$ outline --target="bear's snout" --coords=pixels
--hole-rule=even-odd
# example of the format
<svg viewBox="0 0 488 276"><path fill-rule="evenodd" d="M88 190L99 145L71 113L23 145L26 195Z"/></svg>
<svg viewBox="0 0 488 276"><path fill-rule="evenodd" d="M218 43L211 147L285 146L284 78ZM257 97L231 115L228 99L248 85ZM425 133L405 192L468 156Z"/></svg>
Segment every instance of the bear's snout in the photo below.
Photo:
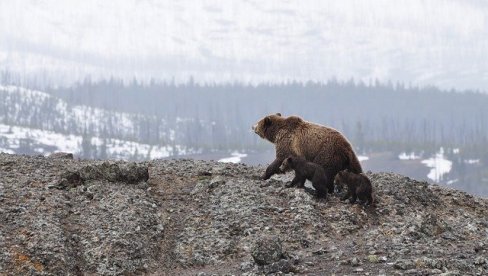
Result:
<svg viewBox="0 0 488 276"><path fill-rule="evenodd" d="M252 129L255 133L257 130L257 124L256 124L252 126Z"/></svg>

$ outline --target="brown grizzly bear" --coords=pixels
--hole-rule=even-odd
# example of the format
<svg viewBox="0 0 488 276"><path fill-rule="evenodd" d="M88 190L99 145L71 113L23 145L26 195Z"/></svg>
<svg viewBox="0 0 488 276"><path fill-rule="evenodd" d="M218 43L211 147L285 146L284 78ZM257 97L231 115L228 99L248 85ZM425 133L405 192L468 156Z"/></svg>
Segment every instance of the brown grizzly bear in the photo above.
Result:
<svg viewBox="0 0 488 276"><path fill-rule="evenodd" d="M269 141L275 144L276 154L276 158L267 168L262 178L267 179L276 173L281 173L279 168L285 158L289 156L299 156L304 158L308 161L318 164L324 168L327 178L327 188L329 193L334 192L334 176L341 170L348 169L356 173L361 173L362 169L358 159L350 143L340 132L335 129L305 121L297 116L282 117L280 113L267 116L258 121L252 128L260 137Z"/></svg>
<svg viewBox="0 0 488 276"><path fill-rule="evenodd" d="M325 171L320 165L307 161L301 157L294 157L292 156L285 159L280 166L280 170L284 172L291 169L295 171L295 176L288 188L297 185L302 189L306 180L310 180L317 193L317 197L322 198L326 198L327 194L327 181Z"/></svg>
<svg viewBox="0 0 488 276"><path fill-rule="evenodd" d="M336 186L340 187L347 186L348 190L346 194L340 199L343 200L349 199L351 204L355 203L358 198L361 201L366 204L373 204L372 185L368 177L362 173L358 174L345 170L339 172L335 177Z"/></svg>

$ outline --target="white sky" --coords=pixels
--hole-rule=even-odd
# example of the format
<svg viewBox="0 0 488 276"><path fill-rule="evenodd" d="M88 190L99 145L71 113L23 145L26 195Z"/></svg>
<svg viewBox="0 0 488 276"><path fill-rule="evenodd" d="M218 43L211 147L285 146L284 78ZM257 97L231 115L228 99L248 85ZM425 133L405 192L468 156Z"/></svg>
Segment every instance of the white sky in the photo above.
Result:
<svg viewBox="0 0 488 276"><path fill-rule="evenodd" d="M133 1L129 0L111 1L70 1L0 0L0 69L8 68L23 74L37 74L46 70L46 75L61 83L75 80L85 75L151 78L172 78L186 80L191 74L198 81L223 81L236 79L246 81L280 81L289 79L306 80L326 80L332 77L343 79L353 78L368 81L375 78L424 85L432 84L445 88L478 88L488 92L488 2L471 0L463 1L386 0L382 1L253 1L194 1L190 0L170 1Z"/></svg>

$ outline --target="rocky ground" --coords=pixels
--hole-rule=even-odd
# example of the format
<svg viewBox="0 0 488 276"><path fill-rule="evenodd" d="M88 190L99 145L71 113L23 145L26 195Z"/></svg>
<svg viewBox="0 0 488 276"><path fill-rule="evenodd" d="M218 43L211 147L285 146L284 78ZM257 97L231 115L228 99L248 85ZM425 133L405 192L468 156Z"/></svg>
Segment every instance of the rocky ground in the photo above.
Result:
<svg viewBox="0 0 488 276"><path fill-rule="evenodd" d="M316 200L311 189L284 188L293 174L278 176L266 181L258 180L264 168L193 160L159 160L143 163L88 161L71 160L69 155L60 154L50 157L34 157L0 154L0 274L13 275L145 274L162 275L260 275L264 274L351 275L432 275L488 275L488 200L471 196L462 192L420 182L399 175L386 173L368 173L376 192L377 207L365 207L340 201L337 194L325 200Z"/></svg>

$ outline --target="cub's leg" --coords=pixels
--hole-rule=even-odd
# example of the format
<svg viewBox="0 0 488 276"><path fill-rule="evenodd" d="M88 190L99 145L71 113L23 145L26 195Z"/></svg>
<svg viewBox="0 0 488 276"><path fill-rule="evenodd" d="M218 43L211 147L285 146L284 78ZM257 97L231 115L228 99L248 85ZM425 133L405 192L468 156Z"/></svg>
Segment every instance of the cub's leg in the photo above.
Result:
<svg viewBox="0 0 488 276"><path fill-rule="evenodd" d="M322 198L326 198L327 196L327 184L325 178L322 176L324 175L316 174L315 174L313 179L312 180L312 184L316 191L317 195L317 197Z"/></svg>
<svg viewBox="0 0 488 276"><path fill-rule="evenodd" d="M288 185L284 186L288 188L296 186L297 184L299 185L301 180L299 176L297 175L295 175L295 176L290 184L286 184Z"/></svg>
<svg viewBox="0 0 488 276"><path fill-rule="evenodd" d="M313 185L317 193L317 197L322 198L326 198L327 196L327 190L326 188L321 186L322 185Z"/></svg>
<svg viewBox="0 0 488 276"><path fill-rule="evenodd" d="M305 182L306 182L306 178L302 176L300 176L299 181L297 187L300 188L304 188Z"/></svg>
<svg viewBox="0 0 488 276"><path fill-rule="evenodd" d="M350 200L350 203L353 204L356 202L357 198L356 188L355 190L352 186L351 188L353 189L350 189L352 192Z"/></svg>

